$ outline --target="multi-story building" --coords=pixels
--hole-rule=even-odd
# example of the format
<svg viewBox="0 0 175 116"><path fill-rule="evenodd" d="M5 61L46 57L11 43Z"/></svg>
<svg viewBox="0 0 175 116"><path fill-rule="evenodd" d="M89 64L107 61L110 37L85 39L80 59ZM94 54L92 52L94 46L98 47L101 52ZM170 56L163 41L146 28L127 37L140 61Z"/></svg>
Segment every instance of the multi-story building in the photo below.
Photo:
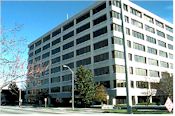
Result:
<svg viewBox="0 0 175 116"><path fill-rule="evenodd" d="M103 84L107 89L111 102L114 97L117 103L124 103L126 100L126 92L125 63L127 63L127 68L129 84L129 92L132 97L133 104L144 101L151 93L150 101L155 101L156 91L154 87L160 80L162 72L166 72L173 73L174 59L174 45L173 25L165 20L146 10L128 0L115 0L111 1L99 1L64 22L31 43L29 45L29 54L28 63L30 67L27 71L31 72L33 66L34 71L28 77L28 79L34 79L28 83L27 90L27 96L36 92L46 90L52 98L67 99L71 99L71 72L67 69L62 67L64 64L70 67L74 72L81 64L93 72L95 81ZM45 70L41 70L45 67Z"/></svg>

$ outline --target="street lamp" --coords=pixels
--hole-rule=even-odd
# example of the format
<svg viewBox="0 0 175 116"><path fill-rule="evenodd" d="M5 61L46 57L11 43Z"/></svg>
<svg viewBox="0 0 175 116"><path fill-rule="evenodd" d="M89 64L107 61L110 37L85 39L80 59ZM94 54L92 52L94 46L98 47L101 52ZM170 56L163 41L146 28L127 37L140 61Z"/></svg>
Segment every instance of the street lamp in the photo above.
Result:
<svg viewBox="0 0 175 116"><path fill-rule="evenodd" d="M68 66L67 65L63 65L64 68L67 68L71 71L72 75L72 110L74 110L74 73L72 69Z"/></svg>

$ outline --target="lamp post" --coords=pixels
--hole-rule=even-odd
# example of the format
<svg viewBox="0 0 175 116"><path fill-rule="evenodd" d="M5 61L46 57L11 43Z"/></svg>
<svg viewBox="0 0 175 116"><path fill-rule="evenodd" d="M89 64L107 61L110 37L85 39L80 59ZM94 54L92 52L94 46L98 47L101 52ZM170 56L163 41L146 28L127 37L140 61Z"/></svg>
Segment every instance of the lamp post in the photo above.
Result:
<svg viewBox="0 0 175 116"><path fill-rule="evenodd" d="M67 65L63 65L64 68L67 68L71 71L72 75L72 110L74 110L74 73L72 69L68 66Z"/></svg>
<svg viewBox="0 0 175 116"><path fill-rule="evenodd" d="M109 95L106 96L107 100L107 105L109 105Z"/></svg>

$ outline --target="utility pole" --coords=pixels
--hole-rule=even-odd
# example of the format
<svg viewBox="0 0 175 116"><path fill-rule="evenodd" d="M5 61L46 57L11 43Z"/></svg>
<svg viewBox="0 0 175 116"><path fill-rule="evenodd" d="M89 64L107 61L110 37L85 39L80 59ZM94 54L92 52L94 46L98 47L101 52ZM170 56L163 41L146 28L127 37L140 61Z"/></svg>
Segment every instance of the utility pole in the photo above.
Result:
<svg viewBox="0 0 175 116"><path fill-rule="evenodd" d="M127 42L127 41L125 37L125 31L124 20L123 9L123 5L122 0L120 0L121 12L122 27L123 32L122 30L123 36L123 41L124 55L125 68L125 72L126 84L126 94L127 106L127 110L128 114L131 114L132 112L132 96L131 96L129 91L130 87L130 80L128 78L128 71L127 60L128 56L127 58L128 54L126 50Z"/></svg>
<svg viewBox="0 0 175 116"><path fill-rule="evenodd" d="M1 95L2 89L0 89L0 107L1 105Z"/></svg>

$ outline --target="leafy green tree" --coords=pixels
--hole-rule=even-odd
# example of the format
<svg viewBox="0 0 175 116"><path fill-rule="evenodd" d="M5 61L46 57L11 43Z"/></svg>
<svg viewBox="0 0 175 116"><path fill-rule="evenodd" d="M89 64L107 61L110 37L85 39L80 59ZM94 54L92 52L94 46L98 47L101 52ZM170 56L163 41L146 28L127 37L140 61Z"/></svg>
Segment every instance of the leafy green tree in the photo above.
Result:
<svg viewBox="0 0 175 116"><path fill-rule="evenodd" d="M162 77L159 84L159 89L161 92L162 93L166 96L170 97L172 100L173 96L173 76L169 74L171 73L166 72L163 72L162 75Z"/></svg>
<svg viewBox="0 0 175 116"><path fill-rule="evenodd" d="M82 102L85 106L85 107L90 105L92 102L95 96L95 89L96 87L93 79L93 75L91 71L92 70L86 69L82 66L81 66L77 69L76 74L76 83L75 81L76 87L76 91L78 95L78 96L81 100L81 104Z"/></svg>
<svg viewBox="0 0 175 116"><path fill-rule="evenodd" d="M107 102L107 98L106 100L107 97L107 95L106 88L103 86L105 85L99 84L96 88L95 96L94 100L101 102L101 103L106 102Z"/></svg>

